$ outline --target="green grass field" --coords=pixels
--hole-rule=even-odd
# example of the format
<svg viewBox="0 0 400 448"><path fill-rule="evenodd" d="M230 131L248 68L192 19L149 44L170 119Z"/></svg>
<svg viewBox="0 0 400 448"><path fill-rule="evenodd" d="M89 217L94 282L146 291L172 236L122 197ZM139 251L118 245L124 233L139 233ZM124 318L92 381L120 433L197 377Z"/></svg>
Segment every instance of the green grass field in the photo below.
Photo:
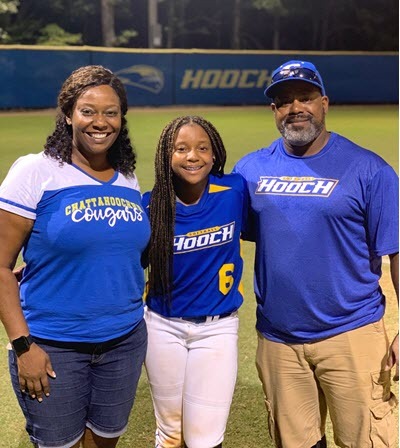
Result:
<svg viewBox="0 0 400 448"><path fill-rule="evenodd" d="M271 112L265 107L232 107L222 108L189 107L185 108L133 109L128 114L131 136L138 154L137 173L143 191L150 189L153 183L153 164L155 147L161 130L169 120L179 115L194 114L202 115L211 121L220 131L228 152L227 173L231 170L236 160L246 153L266 145L279 136L274 124ZM239 359L239 369L238 380L224 444L224 448L270 448L272 444L268 435L266 412L264 408L262 391L254 365L256 338L254 327L255 321L255 303L252 292L252 272L253 246L245 242L244 247L245 270L244 274L245 302L240 312ZM378 153L398 171L398 108L394 106L335 106L330 109L327 119L327 129L340 133L361 145ZM0 181L5 175L9 167L18 156L41 151L46 137L53 129L55 111L0 114L0 128L2 132L2 141L0 149ZM12 392L8 375L6 346L7 340L4 330L0 325L0 448L31 448L24 427L24 419ZM122 437L118 447L123 448L149 448L153 446L154 421L148 387L144 374L140 381L135 406L130 418L129 431ZM388 302L386 317L390 338L397 332L398 322L397 306L394 292L389 280L388 265L384 264L382 283ZM331 432L328 427L328 442L330 447L334 447ZM399 388L395 385L396 395Z"/></svg>

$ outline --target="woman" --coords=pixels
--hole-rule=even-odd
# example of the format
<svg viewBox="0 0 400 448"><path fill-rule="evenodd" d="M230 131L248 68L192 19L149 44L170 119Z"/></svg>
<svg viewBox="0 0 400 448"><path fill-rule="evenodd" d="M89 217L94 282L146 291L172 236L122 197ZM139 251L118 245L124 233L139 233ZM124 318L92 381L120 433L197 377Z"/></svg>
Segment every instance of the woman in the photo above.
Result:
<svg viewBox="0 0 400 448"><path fill-rule="evenodd" d="M0 188L0 316L13 348L8 354L13 387L26 419L26 427L32 442L38 447L96 447L108 448L115 447L119 437L126 429L147 347L147 332L143 317L142 297L144 278L141 258L150 237L149 223L142 207L138 183L134 172L136 158L129 139L126 119L127 99L123 84L112 72L101 66L85 66L74 71L63 84L58 99L59 111L54 132L48 138L43 152L22 157L15 162ZM19 289L12 270L21 248L26 263Z"/></svg>
<svg viewBox="0 0 400 448"><path fill-rule="evenodd" d="M153 191L144 195L143 202L149 212L152 229L152 234L149 252L149 279L146 318L149 334L149 345L145 363L151 388L157 424L156 447L181 447L183 443L190 448L202 448L221 447L233 394L237 372L238 309L242 303L241 280L243 263L240 254L240 237L244 196L244 188L240 175L224 175L226 153L221 137L213 125L201 117L186 116L175 119L165 127L159 140L155 163L155 185Z"/></svg>

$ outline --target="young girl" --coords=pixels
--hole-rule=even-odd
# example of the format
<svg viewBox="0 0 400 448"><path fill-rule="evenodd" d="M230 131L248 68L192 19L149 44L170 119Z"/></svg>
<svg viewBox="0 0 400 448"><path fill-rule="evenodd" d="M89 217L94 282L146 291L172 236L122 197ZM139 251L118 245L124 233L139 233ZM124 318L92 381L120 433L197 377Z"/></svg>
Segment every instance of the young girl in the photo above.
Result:
<svg viewBox="0 0 400 448"><path fill-rule="evenodd" d="M153 191L144 195L143 203L150 217L152 232L149 253L149 277L146 318L149 335L146 367L153 399L157 424L156 447L214 448L222 445L237 374L238 309L242 303L241 279L243 263L240 253L240 235L242 228L245 193L241 177L235 174L224 175L226 152L220 135L212 124L198 116L178 117L165 127L159 140L155 163L155 185Z"/></svg>

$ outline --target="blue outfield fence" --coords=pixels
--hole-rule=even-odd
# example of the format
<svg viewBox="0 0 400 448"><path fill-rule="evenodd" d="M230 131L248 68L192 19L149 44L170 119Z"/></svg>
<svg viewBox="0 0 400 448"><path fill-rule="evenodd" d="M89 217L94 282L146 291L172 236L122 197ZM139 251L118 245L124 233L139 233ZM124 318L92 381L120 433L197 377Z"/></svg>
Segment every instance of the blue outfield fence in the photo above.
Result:
<svg viewBox="0 0 400 448"><path fill-rule="evenodd" d="M262 93L275 67L291 59L303 59L313 62L318 68L323 78L331 103L350 104L399 103L399 61L397 52L374 53L362 52L303 52L184 50L133 50L116 48L76 47L0 46L0 109L21 108L42 108L55 107L57 95L62 84L71 71L83 65L98 64L108 67L120 77L126 86L130 106L152 106L193 104L212 105L259 105L268 102Z"/></svg>

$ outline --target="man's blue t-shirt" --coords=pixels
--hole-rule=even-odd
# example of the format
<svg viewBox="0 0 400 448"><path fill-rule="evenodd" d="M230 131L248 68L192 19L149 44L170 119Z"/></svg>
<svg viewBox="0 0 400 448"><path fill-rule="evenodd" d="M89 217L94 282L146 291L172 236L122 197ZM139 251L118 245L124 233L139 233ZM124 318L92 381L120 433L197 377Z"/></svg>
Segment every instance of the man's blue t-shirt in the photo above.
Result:
<svg viewBox="0 0 400 448"><path fill-rule="evenodd" d="M247 155L238 162L233 170L245 177L250 197L250 228L245 238L256 242L255 279L255 292L257 300L257 329L268 339L279 342L300 343L326 338L379 320L384 313L385 299L379 286L382 256L398 252L398 178L393 169L379 156L358 146L340 135L331 132L329 142L317 155L298 157L285 152L282 138L274 142L271 146Z"/></svg>

